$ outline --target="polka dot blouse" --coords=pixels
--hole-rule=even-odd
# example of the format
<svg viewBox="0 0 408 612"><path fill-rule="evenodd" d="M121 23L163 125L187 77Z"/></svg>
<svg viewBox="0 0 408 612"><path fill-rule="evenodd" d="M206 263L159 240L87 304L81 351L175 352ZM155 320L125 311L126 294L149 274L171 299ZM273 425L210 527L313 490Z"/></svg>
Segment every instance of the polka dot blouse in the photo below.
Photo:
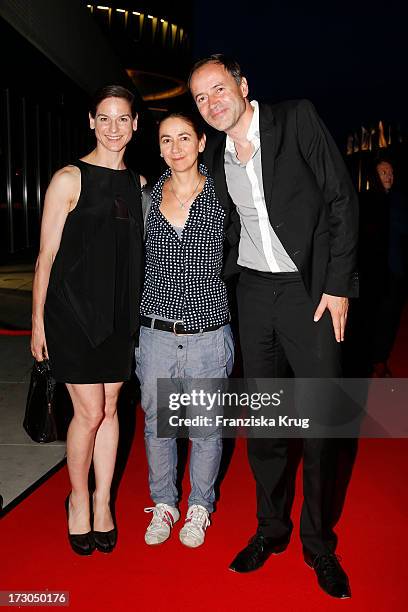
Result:
<svg viewBox="0 0 408 612"><path fill-rule="evenodd" d="M197 329L222 324L228 321L229 315L226 286L220 277L223 255L224 230L223 225L225 213L215 194L213 179L209 176L205 166L200 165L199 171L207 177L202 191L191 205L188 217L180 237L161 212L160 207L164 182L171 176L170 168L162 175L152 190L152 202L146 223L146 267L144 287L141 305L141 314L146 315L154 314L166 319L183 321L186 328Z"/></svg>

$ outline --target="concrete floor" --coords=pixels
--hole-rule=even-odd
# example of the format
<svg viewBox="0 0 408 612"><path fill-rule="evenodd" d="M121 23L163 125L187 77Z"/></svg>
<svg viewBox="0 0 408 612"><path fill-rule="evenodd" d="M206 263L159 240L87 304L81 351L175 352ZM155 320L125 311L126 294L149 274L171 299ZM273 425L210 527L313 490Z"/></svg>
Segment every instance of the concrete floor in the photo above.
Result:
<svg viewBox="0 0 408 612"><path fill-rule="evenodd" d="M30 337L0 335L0 511L5 511L22 495L65 459L65 443L57 442L49 444L39 444L32 441L22 427L31 369L33 362L29 348ZM0 327L16 327L26 329L30 328L32 268L28 266L0 268Z"/></svg>

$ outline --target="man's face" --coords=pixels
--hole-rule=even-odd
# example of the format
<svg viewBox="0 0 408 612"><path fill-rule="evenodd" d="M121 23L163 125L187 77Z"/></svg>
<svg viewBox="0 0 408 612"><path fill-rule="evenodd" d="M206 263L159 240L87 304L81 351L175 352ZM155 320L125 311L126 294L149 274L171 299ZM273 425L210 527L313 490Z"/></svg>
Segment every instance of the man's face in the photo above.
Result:
<svg viewBox="0 0 408 612"><path fill-rule="evenodd" d="M382 162L377 165L376 170L381 182L384 189L386 191L390 190L392 187L394 179L393 174L393 169L391 165L387 162Z"/></svg>
<svg viewBox="0 0 408 612"><path fill-rule="evenodd" d="M248 92L247 80L243 77L239 85L231 74L226 70L222 64L214 63L209 63L202 66L193 73L190 84L191 92L200 113L206 122L211 126L218 130L227 132L233 128L244 113L246 108L246 99Z"/></svg>

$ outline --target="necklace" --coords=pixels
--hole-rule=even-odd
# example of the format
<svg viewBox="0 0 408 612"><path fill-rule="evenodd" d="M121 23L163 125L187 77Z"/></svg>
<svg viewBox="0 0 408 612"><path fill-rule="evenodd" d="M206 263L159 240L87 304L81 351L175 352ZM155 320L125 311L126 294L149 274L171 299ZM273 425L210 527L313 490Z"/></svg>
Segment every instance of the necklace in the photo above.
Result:
<svg viewBox="0 0 408 612"><path fill-rule="evenodd" d="M173 194L176 198L178 200L180 209L184 209L187 203L194 195L197 191L200 185L202 179L202 175L201 174L198 182L194 190L193 191L186 200L182 201L174 190L173 187L172 183L172 179L171 178L170 185L170 189Z"/></svg>

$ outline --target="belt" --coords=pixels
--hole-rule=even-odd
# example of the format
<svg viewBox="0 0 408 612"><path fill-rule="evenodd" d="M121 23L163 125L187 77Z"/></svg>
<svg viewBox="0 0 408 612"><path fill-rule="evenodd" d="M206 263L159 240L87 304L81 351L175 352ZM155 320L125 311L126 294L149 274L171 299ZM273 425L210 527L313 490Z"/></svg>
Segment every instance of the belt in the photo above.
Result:
<svg viewBox="0 0 408 612"><path fill-rule="evenodd" d="M217 325L209 326L199 329L194 329L190 330L185 328L182 321L174 321L176 322L164 321L159 319L155 319L141 315L140 321L142 326L143 326L163 331L171 332L177 335L184 335L197 334L205 332L214 331L220 328L229 323L229 320L222 323ZM152 326L153 320L154 322Z"/></svg>
<svg viewBox="0 0 408 612"><path fill-rule="evenodd" d="M299 271L285 272L276 272L260 271L255 269L243 267L242 266L242 270L247 274L276 280L301 279L301 275Z"/></svg>

